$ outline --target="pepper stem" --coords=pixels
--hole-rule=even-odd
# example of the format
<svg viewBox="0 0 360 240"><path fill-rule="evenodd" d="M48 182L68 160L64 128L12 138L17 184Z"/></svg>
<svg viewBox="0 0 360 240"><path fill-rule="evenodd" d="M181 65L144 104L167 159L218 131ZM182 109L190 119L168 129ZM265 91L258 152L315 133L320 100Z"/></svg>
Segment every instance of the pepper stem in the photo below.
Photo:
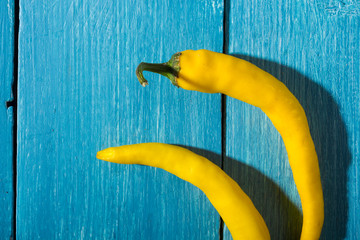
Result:
<svg viewBox="0 0 360 240"><path fill-rule="evenodd" d="M138 66L136 70L136 74L139 81L142 86L144 87L149 84L148 83L148 82L143 75L143 71L149 71L151 72L160 74L166 77L171 81L173 85L178 86L176 79L178 76L180 70L179 63L179 59L180 53L178 53L173 55L171 59L167 62L158 64L141 62Z"/></svg>

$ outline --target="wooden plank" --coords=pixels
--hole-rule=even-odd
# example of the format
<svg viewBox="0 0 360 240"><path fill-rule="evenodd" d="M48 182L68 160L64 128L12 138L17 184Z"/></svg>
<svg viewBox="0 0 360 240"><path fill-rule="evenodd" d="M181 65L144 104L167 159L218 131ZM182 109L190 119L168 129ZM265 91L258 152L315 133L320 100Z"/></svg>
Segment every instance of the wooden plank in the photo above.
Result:
<svg viewBox="0 0 360 240"><path fill-rule="evenodd" d="M0 224L0 239L10 239L13 232L13 211L14 207L13 174L13 140L12 136L13 124L13 107L7 107L7 102L11 101L13 73L14 43L14 6L13 1L0 1L0 50L1 54L0 55L0 151L1 155L0 162Z"/></svg>
<svg viewBox="0 0 360 240"><path fill-rule="evenodd" d="M153 74L146 74L151 85L143 89L135 77L135 68L141 61L156 62L167 61L173 53L187 49L207 48L216 51L222 51L222 26L223 2L218 0L198 1L154 1L150 3L138 1L84 1L56 0L52 1L20 1L19 63L18 168L17 237L23 239L217 239L219 232L219 216L203 193L191 185L161 170L142 166L124 166L99 161L95 157L97 151L110 146L154 141L190 146L198 152L209 155L215 161L220 161L221 145L221 117L220 94L211 95L190 92L173 87L167 79Z"/></svg>
<svg viewBox="0 0 360 240"><path fill-rule="evenodd" d="M360 212L359 207L360 197L359 193L360 135L359 121L360 117L360 91L359 87L360 55L360 5L355 1L285 1L279 0L263 1L244 0L246 1L230 1L228 25L229 53L247 59L277 77L286 84L302 104L306 112L319 157L325 201L325 221L321 239L359 239ZM273 239L299 239L301 228L301 205L287 160L287 156L281 138L268 119L260 110L235 100L227 98L227 120L226 145L228 158L225 162L225 167L242 185L264 217ZM225 228L224 239L231 239L228 232Z"/></svg>

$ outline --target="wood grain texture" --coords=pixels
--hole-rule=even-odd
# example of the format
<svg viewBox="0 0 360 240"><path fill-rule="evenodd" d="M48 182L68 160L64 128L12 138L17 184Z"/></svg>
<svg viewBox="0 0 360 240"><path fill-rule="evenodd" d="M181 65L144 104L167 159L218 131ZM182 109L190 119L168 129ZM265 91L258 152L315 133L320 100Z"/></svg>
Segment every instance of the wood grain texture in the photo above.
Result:
<svg viewBox="0 0 360 240"><path fill-rule="evenodd" d="M0 55L0 155L0 207L0 239L10 239L13 231L13 201L14 196L13 185L13 140L12 136L13 120L13 108L11 107L7 108L7 102L11 100L13 74L14 40L13 36L14 20L14 6L13 1L7 0L9 1L1 1L0 4Z"/></svg>
<svg viewBox="0 0 360 240"><path fill-rule="evenodd" d="M360 133L359 121L360 117L360 83L359 79L360 67L360 7L358 1L296 1L276 0L266 1L260 0L252 1L229 1L228 33L229 53L252 62L272 74L285 83L298 99L305 109L319 158L325 202L325 221L321 239L360 239L360 233L358 229L360 225L359 165ZM300 202L287 159L287 155L281 138L267 117L258 109L227 97L226 152L225 169L244 187L265 219L273 239L299 239L302 219ZM225 228L224 239L231 239L229 232Z"/></svg>
<svg viewBox="0 0 360 240"><path fill-rule="evenodd" d="M135 77L135 68L141 61L156 62L166 62L174 52L183 50L205 48L217 51L222 51L223 1L120 1L80 0L30 1L20 0L18 118L18 168L17 239L217 239L219 232L219 216L204 194L193 186L161 170L148 167L119 165L99 161L95 157L97 151L106 147L152 141L184 145L219 162L221 150L221 107L220 95L211 95L189 92L173 87L168 80L157 75L147 74L150 85L143 89Z"/></svg>

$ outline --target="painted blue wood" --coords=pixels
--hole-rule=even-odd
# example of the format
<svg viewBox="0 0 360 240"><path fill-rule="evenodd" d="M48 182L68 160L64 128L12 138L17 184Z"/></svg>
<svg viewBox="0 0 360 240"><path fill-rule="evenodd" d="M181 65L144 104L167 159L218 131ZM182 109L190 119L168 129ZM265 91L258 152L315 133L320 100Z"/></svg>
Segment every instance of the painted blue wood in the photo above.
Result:
<svg viewBox="0 0 360 240"><path fill-rule="evenodd" d="M360 239L359 229L360 223L359 167L360 131L359 123L360 115L360 83L359 79L360 67L360 6L358 1L299 1L277 0L266 1L260 0L246 0L242 1L230 1L228 24L229 53L248 60L269 72L283 81L299 100L307 114L311 131L319 157L321 174L325 201L325 221L321 239ZM225 167L251 197L267 223L273 239L299 239L302 219L300 201L294 184L286 153L281 138L266 116L258 109L227 97L226 155ZM225 227L224 239L231 239L229 233Z"/></svg>
<svg viewBox="0 0 360 240"><path fill-rule="evenodd" d="M12 93L14 41L14 6L13 1L7 0L9 1L1 1L0 4L0 55L0 155L0 207L0 239L10 239L13 231L13 204L14 200L13 181L13 140L12 136L13 120L13 107L8 108L6 103L12 99L11 93Z"/></svg>
<svg viewBox="0 0 360 240"><path fill-rule="evenodd" d="M135 77L135 68L141 61L156 62L167 61L173 53L183 50L205 48L217 51L222 51L223 2L219 0L187 1L174 0L145 2L141 1L62 0L48 1L24 1L20 0L18 117L18 164L17 239L218 239L220 220L219 216L203 193L193 186L161 170L142 166L123 166L99 161L95 157L97 151L110 146L154 141L184 145L219 162L221 151L221 107L220 94L211 95L191 92L173 87L167 79L153 74L146 74L151 85L143 89Z"/></svg>

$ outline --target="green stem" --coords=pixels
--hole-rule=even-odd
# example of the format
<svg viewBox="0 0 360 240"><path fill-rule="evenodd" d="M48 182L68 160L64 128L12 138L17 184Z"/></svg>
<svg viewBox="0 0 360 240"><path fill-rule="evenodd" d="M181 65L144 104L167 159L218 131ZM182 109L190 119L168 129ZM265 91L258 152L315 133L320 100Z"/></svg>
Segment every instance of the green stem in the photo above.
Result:
<svg viewBox="0 0 360 240"><path fill-rule="evenodd" d="M142 86L144 86L148 85L148 82L143 75L143 71L149 71L151 72L160 74L168 78L169 78L173 85L178 86L176 79L178 77L180 69L179 64L179 59L180 53L178 53L173 55L171 59L166 63L157 64L141 62L138 66L136 70L136 74L138 79Z"/></svg>

